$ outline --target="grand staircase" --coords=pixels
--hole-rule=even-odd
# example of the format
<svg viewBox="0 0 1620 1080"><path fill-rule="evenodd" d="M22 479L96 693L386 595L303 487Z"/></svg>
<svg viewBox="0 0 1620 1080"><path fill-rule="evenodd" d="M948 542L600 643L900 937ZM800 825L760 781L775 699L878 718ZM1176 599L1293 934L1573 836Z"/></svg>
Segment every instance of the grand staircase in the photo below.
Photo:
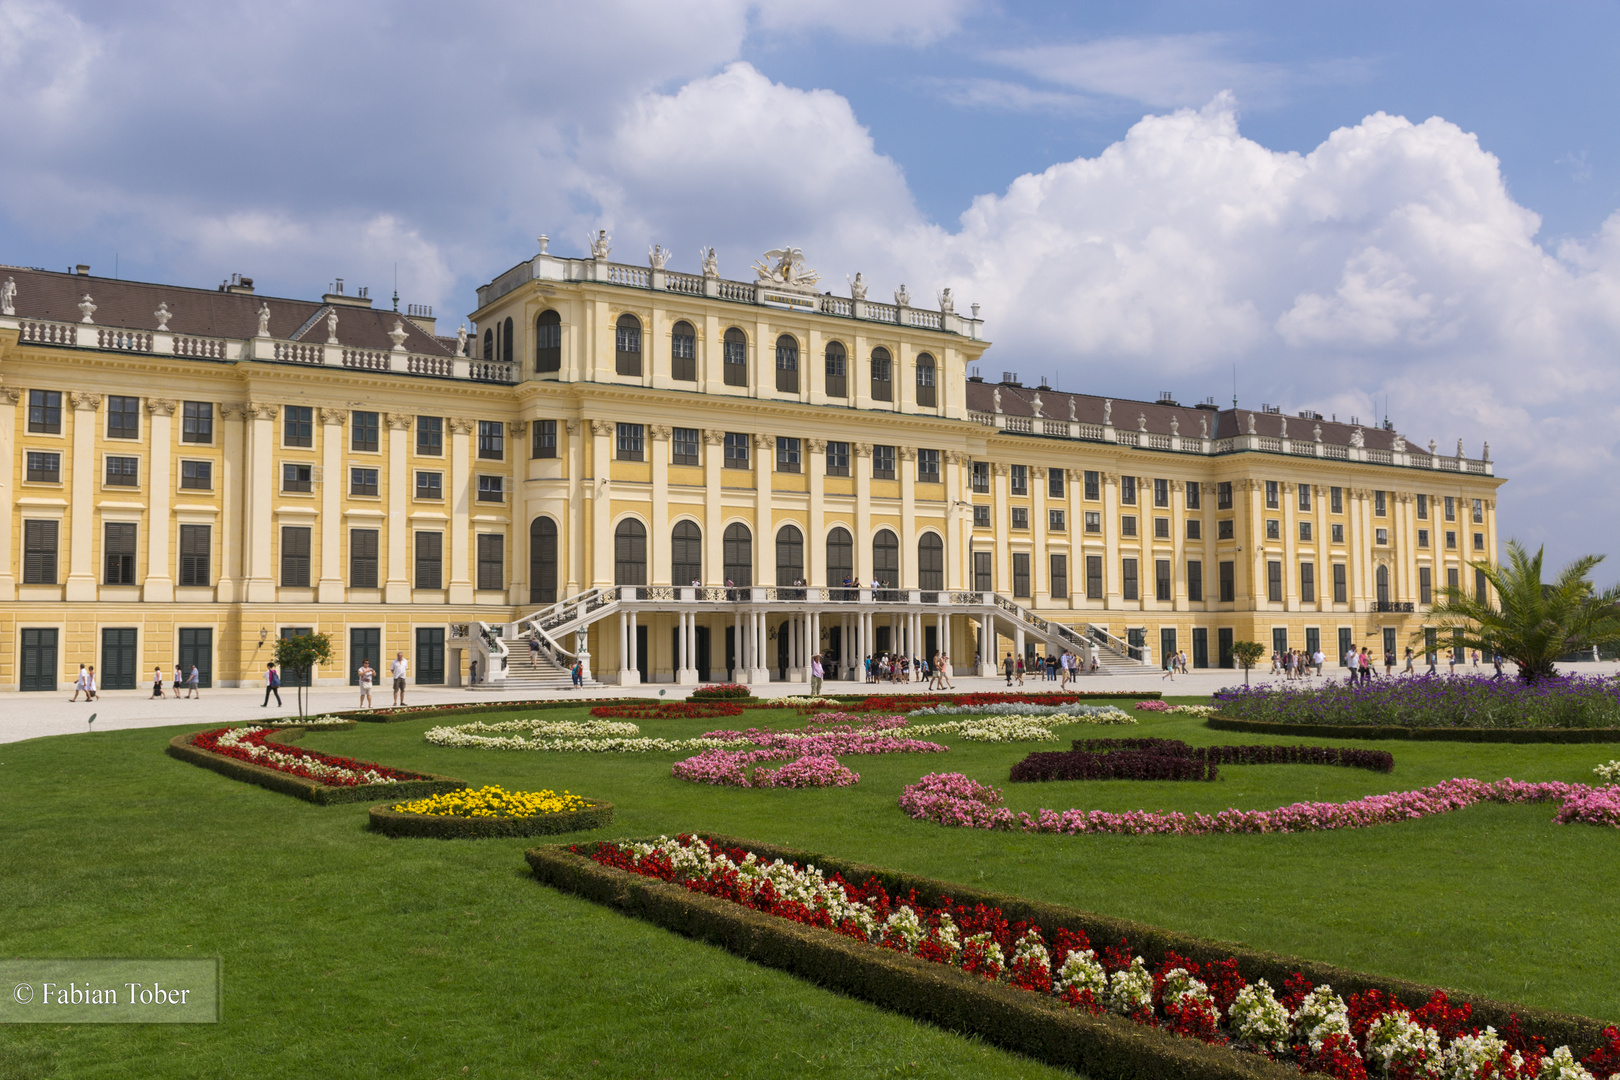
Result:
<svg viewBox="0 0 1620 1080"><path fill-rule="evenodd" d="M567 690L572 686L569 668L559 663L544 651L533 654L524 640L511 640L507 642L509 652L503 690L514 691ZM603 685L594 678L584 680L584 689L599 688Z"/></svg>

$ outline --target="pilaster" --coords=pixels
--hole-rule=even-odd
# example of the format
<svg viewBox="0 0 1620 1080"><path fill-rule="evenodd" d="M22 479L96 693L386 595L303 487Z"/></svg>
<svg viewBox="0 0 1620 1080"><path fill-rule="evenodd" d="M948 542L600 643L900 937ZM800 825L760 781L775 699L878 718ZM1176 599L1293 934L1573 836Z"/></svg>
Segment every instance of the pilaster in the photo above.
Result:
<svg viewBox="0 0 1620 1080"><path fill-rule="evenodd" d="M1030 602L1033 607L1044 608L1050 605L1050 569L1046 543L1047 533L1046 509L1047 489L1047 468L1033 465L1029 470L1030 481L1031 517L1030 527L1033 544L1031 554L1031 593Z"/></svg>
<svg viewBox="0 0 1620 1080"><path fill-rule="evenodd" d="M723 517L723 475L724 431L719 429L704 429L702 435L704 441L703 462L705 483L703 547L703 578L705 582L720 582L724 580L722 539ZM738 632L736 644L738 658L742 655L742 638ZM739 658L737 664L739 668L745 666Z"/></svg>
<svg viewBox="0 0 1620 1080"><path fill-rule="evenodd" d="M274 472L274 457L277 444L275 421L279 414L279 405L251 401L246 407L249 418L246 427L247 460L245 500L247 525L243 539L245 571L245 601L256 603L274 602L276 595L276 582L272 564L274 536L273 502L277 493Z"/></svg>
<svg viewBox="0 0 1620 1080"><path fill-rule="evenodd" d="M819 438L806 439L807 452L804 461L809 483L809 534L806 538L806 580L813 585L833 586L833 582L827 580L825 562L825 456L827 440ZM819 334L812 333L812 340L820 341ZM810 373L808 368L805 373L807 378Z"/></svg>
<svg viewBox="0 0 1620 1080"><path fill-rule="evenodd" d="M70 508L70 558L65 597L69 601L94 601L98 594L92 547L95 528L93 499L98 480L95 446L102 395L82 392L72 392L68 395L73 408L73 430Z"/></svg>
<svg viewBox="0 0 1620 1080"><path fill-rule="evenodd" d="M917 468L917 452L915 446L906 445L898 447L899 471L901 486L901 589L915 589L919 587L918 555L918 534L916 526L915 499L915 488Z"/></svg>
<svg viewBox="0 0 1620 1080"><path fill-rule="evenodd" d="M348 411L334 408L320 408L318 413L321 424L321 454L323 478L320 487L320 576L317 583L316 600L321 603L342 603L345 598L345 568L342 553L343 530L342 499L347 480L346 471L343 466L343 435Z"/></svg>
<svg viewBox="0 0 1620 1080"><path fill-rule="evenodd" d="M668 473L672 432L671 425L653 424L648 426L647 450L650 455L652 481L651 488L652 510L648 541L649 581L651 585L668 585L687 586L690 582L672 582L671 577L671 548L668 497Z"/></svg>
<svg viewBox="0 0 1620 1080"><path fill-rule="evenodd" d="M586 493L593 529L589 575L593 587L606 587L613 584L613 538L611 534L611 507L612 487L610 479L614 422L602 420L591 420L592 448L592 479Z"/></svg>
<svg viewBox="0 0 1620 1080"><path fill-rule="evenodd" d="M233 603L243 600L243 559L245 534L250 527L244 512L244 493L248 466L247 431L244 421L248 414L247 405L240 403L221 403L218 407L221 418L221 469L219 479L221 510L217 532L220 557L216 596L220 602Z"/></svg>
<svg viewBox="0 0 1620 1080"><path fill-rule="evenodd" d="M772 474L774 466L775 436L755 433L752 438L754 455L755 489L755 585L768 586L778 584L775 580L776 565L774 543L774 526L772 500ZM763 355L764 349L759 348L755 352Z"/></svg>
<svg viewBox="0 0 1620 1080"><path fill-rule="evenodd" d="M413 485L413 478L407 467L407 442L413 419L410 414L388 413L385 418L388 430L388 469L384 482L387 486L388 523L386 527L387 541L387 563L384 581L384 602L392 604L409 603L411 586L407 556L407 540L410 529L407 514L409 493Z"/></svg>
<svg viewBox="0 0 1620 1080"><path fill-rule="evenodd" d="M869 588L872 575L871 543L872 539L870 490L873 444L868 442L853 443L856 501L856 532L853 538L854 556L854 576ZM871 652L872 645L868 642L866 648Z"/></svg>
<svg viewBox="0 0 1620 1080"><path fill-rule="evenodd" d="M148 443L149 447L147 537L148 568L143 584L142 599L148 602L168 602L174 599L174 554L171 550L171 505L173 485L171 466L172 420L176 402L168 399L150 398L145 402L148 413Z"/></svg>
<svg viewBox="0 0 1620 1080"><path fill-rule="evenodd" d="M16 430L18 407L22 394L21 390L0 385L0 464L0 509L0 601L13 601L16 596L15 561L13 555L13 535L16 493L14 487L14 463L17 459Z"/></svg>
<svg viewBox="0 0 1620 1080"><path fill-rule="evenodd" d="M471 604L474 598L474 588L470 573L470 498L471 438L477 424L474 420L463 418L447 418L446 426L449 432L449 455L451 495L451 520L449 524L450 564L447 599L450 604Z"/></svg>

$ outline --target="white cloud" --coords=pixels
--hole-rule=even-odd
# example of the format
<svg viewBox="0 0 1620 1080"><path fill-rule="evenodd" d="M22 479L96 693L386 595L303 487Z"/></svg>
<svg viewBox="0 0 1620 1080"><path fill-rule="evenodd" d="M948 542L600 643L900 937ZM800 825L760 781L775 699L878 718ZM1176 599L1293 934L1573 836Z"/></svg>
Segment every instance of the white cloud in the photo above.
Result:
<svg viewBox="0 0 1620 1080"><path fill-rule="evenodd" d="M1240 61L1231 55L1233 40L1228 34L1202 33L1148 37L1116 37L1081 43L1052 44L997 51L988 58L1050 83L1091 94L1128 99L1155 108L1175 107L1208 100L1221 90L1233 90L1246 99L1274 94L1286 73L1277 65Z"/></svg>
<svg viewBox="0 0 1620 1080"><path fill-rule="evenodd" d="M758 23L767 30L826 30L854 40L876 42L900 42L915 46L929 44L956 32L967 13L981 6L980 0L757 0L756 8Z"/></svg>

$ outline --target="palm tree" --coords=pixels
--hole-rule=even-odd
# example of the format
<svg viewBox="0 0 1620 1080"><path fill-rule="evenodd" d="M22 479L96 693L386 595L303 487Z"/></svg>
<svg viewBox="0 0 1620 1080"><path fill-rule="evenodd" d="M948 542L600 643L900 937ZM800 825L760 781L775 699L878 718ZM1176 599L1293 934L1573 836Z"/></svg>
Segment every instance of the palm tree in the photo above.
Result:
<svg viewBox="0 0 1620 1080"><path fill-rule="evenodd" d="M1556 674L1554 664L1561 657L1620 639L1620 585L1598 593L1589 576L1603 555L1584 555L1566 566L1550 585L1542 581L1544 547L1532 556L1518 541L1509 540L1507 564L1494 564L1485 560L1469 563L1485 577L1491 588L1483 596L1471 595L1459 586L1442 587L1430 613L1443 638L1449 630L1451 648L1480 649L1484 654L1498 653L1517 664L1522 680L1533 684ZM1424 630L1413 634L1413 641L1427 649Z"/></svg>

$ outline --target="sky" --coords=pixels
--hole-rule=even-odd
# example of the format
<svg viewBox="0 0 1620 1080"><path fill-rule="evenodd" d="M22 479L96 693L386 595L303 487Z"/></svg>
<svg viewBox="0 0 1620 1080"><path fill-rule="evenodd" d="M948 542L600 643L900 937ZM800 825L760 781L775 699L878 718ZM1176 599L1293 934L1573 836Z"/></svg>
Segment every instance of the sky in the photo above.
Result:
<svg viewBox="0 0 1620 1080"><path fill-rule="evenodd" d="M995 3L988 0L743 0L564 3L114 3L0 0L0 262L209 287L238 272L270 295L317 296L335 279L433 308L449 328L474 307L473 288L535 252L542 232L558 254L582 255L589 231L609 229L616 259L637 264L655 242L674 250L673 269L696 271L700 246L716 246L722 275L741 278L764 249L796 245L835 292L861 270L878 298L905 284L920 304L950 285L960 307L979 302L992 346L980 367L1108 396L1229 401L1391 421L1410 439L1496 461L1500 535L1547 547L1549 563L1614 551L1620 388L1620 84L1614 59L1620 7L1612 3ZM1620 578L1620 551L1598 579Z"/></svg>

